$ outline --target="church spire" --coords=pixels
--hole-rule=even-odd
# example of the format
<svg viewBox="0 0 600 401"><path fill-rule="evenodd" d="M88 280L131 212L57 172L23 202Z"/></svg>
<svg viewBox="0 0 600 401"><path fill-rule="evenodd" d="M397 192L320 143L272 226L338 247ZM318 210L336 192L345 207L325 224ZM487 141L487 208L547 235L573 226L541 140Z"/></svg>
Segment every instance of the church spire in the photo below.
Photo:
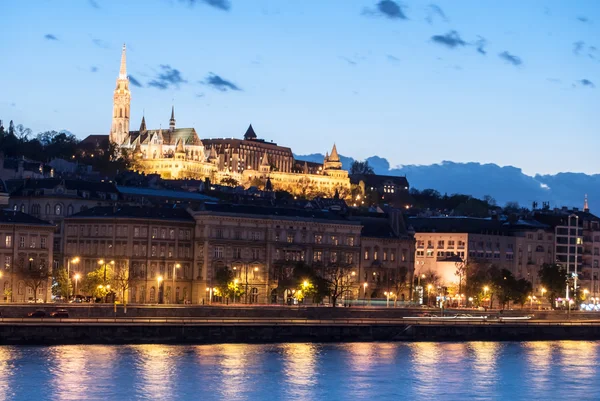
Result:
<svg viewBox="0 0 600 401"><path fill-rule="evenodd" d="M145 116L143 116L142 119L139 131L142 132L146 131L146 127Z"/></svg>
<svg viewBox="0 0 600 401"><path fill-rule="evenodd" d="M336 161L336 162L340 160L339 157L335 143L334 144L331 153L329 157L330 161Z"/></svg>
<svg viewBox="0 0 600 401"><path fill-rule="evenodd" d="M171 115L170 122L169 126L171 131L175 129L175 124L174 109L174 104L172 107L172 111Z"/></svg>
<svg viewBox="0 0 600 401"><path fill-rule="evenodd" d="M584 202L584 209L583 207L584 212L589 212L588 197L587 193L586 195L585 193Z"/></svg>
<svg viewBox="0 0 600 401"><path fill-rule="evenodd" d="M121 79L125 79L127 78L126 65L126 46L127 45L123 44L122 51L121 62L120 67L119 78Z"/></svg>

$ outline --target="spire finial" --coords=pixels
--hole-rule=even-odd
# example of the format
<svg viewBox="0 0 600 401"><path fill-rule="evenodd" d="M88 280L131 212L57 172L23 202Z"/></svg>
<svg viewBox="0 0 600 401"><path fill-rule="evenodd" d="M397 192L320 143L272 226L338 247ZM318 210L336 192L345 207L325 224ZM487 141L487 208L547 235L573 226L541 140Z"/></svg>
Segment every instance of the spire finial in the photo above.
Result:
<svg viewBox="0 0 600 401"><path fill-rule="evenodd" d="M127 78L126 65L126 46L127 45L123 44L121 62L119 76L120 79L125 79Z"/></svg>
<svg viewBox="0 0 600 401"><path fill-rule="evenodd" d="M174 104L172 107L172 111L171 115L170 122L169 126L170 130L174 130L175 129L175 125L174 108Z"/></svg>
<svg viewBox="0 0 600 401"><path fill-rule="evenodd" d="M588 195L586 194L585 193L584 202L584 211L589 211L588 199Z"/></svg>

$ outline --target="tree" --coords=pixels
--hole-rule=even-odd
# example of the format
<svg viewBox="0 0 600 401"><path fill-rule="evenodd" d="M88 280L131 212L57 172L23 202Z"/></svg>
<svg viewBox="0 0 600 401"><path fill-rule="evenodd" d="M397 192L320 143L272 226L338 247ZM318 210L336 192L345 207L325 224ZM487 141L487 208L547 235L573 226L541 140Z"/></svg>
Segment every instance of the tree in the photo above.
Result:
<svg viewBox="0 0 600 401"><path fill-rule="evenodd" d="M406 266L400 266L394 277L391 280L391 285L396 295L394 298L394 302L396 305L398 295L402 293L404 290L408 290L410 286L409 272Z"/></svg>
<svg viewBox="0 0 600 401"><path fill-rule="evenodd" d="M237 187L239 184L239 182L235 179L231 177L225 177L227 178L223 178L220 183L222 185L233 187Z"/></svg>
<svg viewBox="0 0 600 401"><path fill-rule="evenodd" d="M374 172L373 168L369 165L368 161L358 161L356 160L352 162L350 169L350 174L357 174L370 175L374 174Z"/></svg>
<svg viewBox="0 0 600 401"><path fill-rule="evenodd" d="M15 134L15 129L14 124L12 119L9 123L8 134L14 136Z"/></svg>
<svg viewBox="0 0 600 401"><path fill-rule="evenodd" d="M521 305L522 309L524 305L532 296L533 288L532 283L525 279L521 278L514 283L513 296L513 301Z"/></svg>
<svg viewBox="0 0 600 401"><path fill-rule="evenodd" d="M334 263L323 268L322 280L326 283L333 308L336 307L338 298L351 294L354 286L353 280L351 279L352 275L352 269L349 265L345 265Z"/></svg>
<svg viewBox="0 0 600 401"><path fill-rule="evenodd" d="M115 269L113 276L113 280L115 291L121 296L121 300L125 305L126 301L126 294L127 290L131 287L132 278L130 274L129 269L125 266L121 265Z"/></svg>
<svg viewBox="0 0 600 401"><path fill-rule="evenodd" d="M568 275L566 270L560 264L543 264L538 273L540 281L545 289L550 304L554 307L555 301L559 296L565 292Z"/></svg>
<svg viewBox="0 0 600 401"><path fill-rule="evenodd" d="M110 264L106 264L98 267L97 269L87 274L82 281L81 290L85 293L96 298L100 298L104 299L110 292L110 288L113 276L113 271Z"/></svg>
<svg viewBox="0 0 600 401"><path fill-rule="evenodd" d="M25 286L32 289L34 296L34 303L37 303L37 299L38 290L46 284L47 286L51 273L51 271L45 263L41 263L37 266L33 264L30 259L29 269L24 269L24 282Z"/></svg>
<svg viewBox="0 0 600 401"><path fill-rule="evenodd" d="M257 176L254 176L250 181L249 187L255 187L260 190L264 189L266 182L266 181Z"/></svg>
<svg viewBox="0 0 600 401"><path fill-rule="evenodd" d="M62 297L68 299L71 293L71 280L70 280L66 269L63 267L54 271L53 278L52 291L52 295Z"/></svg>

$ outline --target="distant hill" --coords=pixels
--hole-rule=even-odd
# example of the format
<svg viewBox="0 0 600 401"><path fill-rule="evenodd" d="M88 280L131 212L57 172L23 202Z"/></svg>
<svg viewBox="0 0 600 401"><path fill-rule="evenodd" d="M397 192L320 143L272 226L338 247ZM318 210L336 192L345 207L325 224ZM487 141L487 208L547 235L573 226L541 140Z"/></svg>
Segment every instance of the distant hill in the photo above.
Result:
<svg viewBox="0 0 600 401"><path fill-rule="evenodd" d="M543 201L550 202L551 207L569 206L583 208L584 194L588 193L590 212L600 214L600 174L589 175L582 173L560 173L553 175L540 175L530 176L523 173L521 169L511 166L501 167L495 164L467 163L458 163L447 161L430 165L407 165L390 168L389 162L384 158L373 156L366 159L377 174L402 176L406 176L412 188L423 189L433 188L441 193L456 193L467 194L480 198L488 194L497 200L498 205L502 206L509 202L517 202L522 206L530 208L535 200L540 207ZM323 162L323 154L313 154L309 155L295 155L296 159ZM353 158L340 156L344 169L349 169Z"/></svg>

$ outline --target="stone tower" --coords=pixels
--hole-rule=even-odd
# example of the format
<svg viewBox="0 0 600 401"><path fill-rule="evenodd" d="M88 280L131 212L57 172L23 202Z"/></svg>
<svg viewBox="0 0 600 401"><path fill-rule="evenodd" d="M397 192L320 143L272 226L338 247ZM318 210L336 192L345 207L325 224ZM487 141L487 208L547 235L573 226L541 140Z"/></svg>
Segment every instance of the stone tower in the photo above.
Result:
<svg viewBox="0 0 600 401"><path fill-rule="evenodd" d="M113 114L110 135L110 141L120 145L125 141L129 133L130 105L131 96L129 88L129 82L126 70L126 47L124 43L122 50L121 62L119 75L117 79L113 99Z"/></svg>

